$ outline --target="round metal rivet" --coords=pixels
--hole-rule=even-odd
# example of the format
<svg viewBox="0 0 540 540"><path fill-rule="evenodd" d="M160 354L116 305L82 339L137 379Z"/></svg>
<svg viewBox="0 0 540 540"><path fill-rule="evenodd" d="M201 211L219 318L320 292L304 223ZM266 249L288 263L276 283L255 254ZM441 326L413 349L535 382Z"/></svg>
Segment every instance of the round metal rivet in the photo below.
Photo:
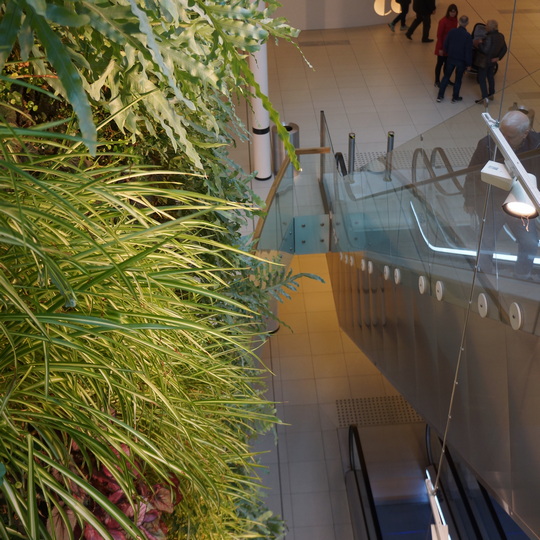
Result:
<svg viewBox="0 0 540 540"><path fill-rule="evenodd" d="M509 314L511 327L515 330L519 330L523 324L523 320L522 311L519 305L515 302L510 305Z"/></svg>
<svg viewBox="0 0 540 540"><path fill-rule="evenodd" d="M374 269L372 261L368 261L368 273L371 274L372 274Z"/></svg>
<svg viewBox="0 0 540 540"><path fill-rule="evenodd" d="M395 284L400 284L401 282L401 273L400 269L396 268L395 270L394 268L394 280Z"/></svg>
<svg viewBox="0 0 540 540"><path fill-rule="evenodd" d="M478 307L478 311L481 317L484 318L487 316L488 312L488 301L487 297L485 293L481 293L478 295L478 299L477 303Z"/></svg>
<svg viewBox="0 0 540 540"><path fill-rule="evenodd" d="M419 277L418 282L418 286L420 294L424 294L426 292L427 288L427 281L426 277L422 275L422 276Z"/></svg>
<svg viewBox="0 0 540 540"><path fill-rule="evenodd" d="M443 299L444 295L444 284L443 282L438 280L435 287L436 295L437 300L441 301Z"/></svg>
<svg viewBox="0 0 540 540"><path fill-rule="evenodd" d="M366 270L366 261L367 260L363 259L361 261L361 270L364 271Z"/></svg>
<svg viewBox="0 0 540 540"><path fill-rule="evenodd" d="M390 278L390 269L388 265L385 265L383 271L383 275L385 280L389 280Z"/></svg>

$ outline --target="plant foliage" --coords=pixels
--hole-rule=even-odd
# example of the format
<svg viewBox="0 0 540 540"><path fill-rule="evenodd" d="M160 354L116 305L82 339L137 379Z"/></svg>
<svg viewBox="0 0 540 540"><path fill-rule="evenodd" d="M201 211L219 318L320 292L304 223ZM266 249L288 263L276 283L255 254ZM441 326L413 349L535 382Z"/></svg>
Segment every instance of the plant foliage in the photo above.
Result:
<svg viewBox="0 0 540 540"><path fill-rule="evenodd" d="M0 384L3 389L0 458L7 470L3 478L1 503L10 509L8 521L0 525L6 535L34 538L67 531L97 530L104 539L119 529L135 538L156 493L168 492L169 507L180 506L174 520L180 537L197 530L197 538L211 538L226 530L247 535L246 526L236 512L239 502L254 494L253 461L247 443L257 430L274 422L272 408L261 399L256 389L257 373L250 351L252 336L260 331L260 318L230 292L228 280L249 281L250 267L237 265L247 255L215 240L221 226L203 218L211 213L236 211L239 205L182 189L183 173L116 164L124 156L98 153L110 165L97 167L89 155L69 153L70 141L40 139L29 128L16 138L4 127L0 168L0 239L1 328ZM13 149L38 145L42 150L53 144L57 154L46 155ZM122 499L133 508L127 514L120 512L115 503ZM147 538L167 538L162 528L153 536ZM170 204L155 206L154 200L167 200Z"/></svg>
<svg viewBox="0 0 540 540"><path fill-rule="evenodd" d="M277 422L271 405L260 397L260 372L250 347L269 311L268 300L297 285L295 277L248 254L238 230L252 211L246 175L227 157L227 147L243 130L231 105L236 94L247 96L253 87L280 128L277 114L252 77L246 58L271 36L289 38L295 31L270 15L277 4L271 0L262 12L251 1L151 0L8 0L0 3L0 190L0 467L0 538L198 538L278 538L284 526L261 505L249 440Z"/></svg>
<svg viewBox="0 0 540 540"><path fill-rule="evenodd" d="M269 18L278 4L273 0L260 12L256 1L238 0L234 2L191 0L78 0L68 2L45 0L6 0L2 4L4 15L0 25L0 69L15 51L14 61L30 62L33 74L44 76L51 86L67 98L76 114L82 135L91 151L95 151L97 133L90 104L101 104L114 118L115 123L121 131L135 136L164 134L174 151L181 151L192 165L200 169L204 168L200 154L201 148L217 147L226 143L223 119L232 117L231 98L239 92L245 94L252 88L263 101L279 128L278 115L260 89L247 65L247 55L257 50L270 36L290 38L295 33L283 20Z"/></svg>

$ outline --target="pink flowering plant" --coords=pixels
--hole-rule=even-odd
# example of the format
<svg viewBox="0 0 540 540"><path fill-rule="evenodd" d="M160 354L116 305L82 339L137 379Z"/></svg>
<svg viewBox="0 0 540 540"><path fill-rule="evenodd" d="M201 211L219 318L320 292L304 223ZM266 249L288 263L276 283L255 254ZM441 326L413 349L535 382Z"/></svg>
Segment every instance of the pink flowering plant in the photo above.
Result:
<svg viewBox="0 0 540 540"><path fill-rule="evenodd" d="M134 522L148 540L166 540L168 528L164 517L173 513L175 506L181 502L182 496L178 488L178 481L173 478L168 485L160 484L149 486L139 472L137 463L132 463L128 468L133 473L135 493L130 496L107 467L102 465L91 474L90 483L106 496L109 501L113 504L126 516ZM114 540L128 540L129 537L121 525L102 507L91 500L88 496L82 495L82 503L89 508L92 512L106 528ZM92 524L86 523L83 533L84 540L101 540L102 536ZM126 445L122 445L122 451L129 457L129 449Z"/></svg>

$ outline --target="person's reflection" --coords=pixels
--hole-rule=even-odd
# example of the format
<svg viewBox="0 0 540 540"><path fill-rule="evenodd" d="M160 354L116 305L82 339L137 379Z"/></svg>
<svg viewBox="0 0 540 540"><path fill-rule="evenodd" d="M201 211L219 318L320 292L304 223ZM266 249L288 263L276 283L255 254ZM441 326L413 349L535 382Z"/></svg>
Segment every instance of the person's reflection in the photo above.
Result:
<svg viewBox="0 0 540 540"><path fill-rule="evenodd" d="M514 276L525 279L531 276L534 260L538 246L538 235L535 219L526 224L520 219L509 216L501 208L508 194L506 191L491 185L491 195L488 203L482 243L479 260L479 271L487 273L493 273L493 256L496 238L502 227L506 224L517 241L518 247L517 261L514 270ZM507 113L500 122L500 130L517 155L540 148L540 134L530 129L529 117L518 109ZM489 185L482 181L479 170L466 176L464 187L464 207L466 212L475 213L482 219L485 199ZM483 165L492 159L503 163L503 158L498 150L495 159L493 156L496 145L491 137L487 136L480 140L468 166ZM523 163L526 170L540 180L540 154Z"/></svg>

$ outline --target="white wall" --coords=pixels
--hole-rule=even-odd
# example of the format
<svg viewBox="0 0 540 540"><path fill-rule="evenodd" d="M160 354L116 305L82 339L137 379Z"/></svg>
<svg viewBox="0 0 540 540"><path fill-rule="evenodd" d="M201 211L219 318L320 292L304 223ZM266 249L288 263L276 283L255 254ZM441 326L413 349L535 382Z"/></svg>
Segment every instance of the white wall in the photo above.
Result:
<svg viewBox="0 0 540 540"><path fill-rule="evenodd" d="M390 21L400 10L400 6L393 0L281 0L282 6L276 11L275 16L281 16L286 17L292 26L301 30L306 30L357 27L379 24ZM408 15L412 17L412 8Z"/></svg>

